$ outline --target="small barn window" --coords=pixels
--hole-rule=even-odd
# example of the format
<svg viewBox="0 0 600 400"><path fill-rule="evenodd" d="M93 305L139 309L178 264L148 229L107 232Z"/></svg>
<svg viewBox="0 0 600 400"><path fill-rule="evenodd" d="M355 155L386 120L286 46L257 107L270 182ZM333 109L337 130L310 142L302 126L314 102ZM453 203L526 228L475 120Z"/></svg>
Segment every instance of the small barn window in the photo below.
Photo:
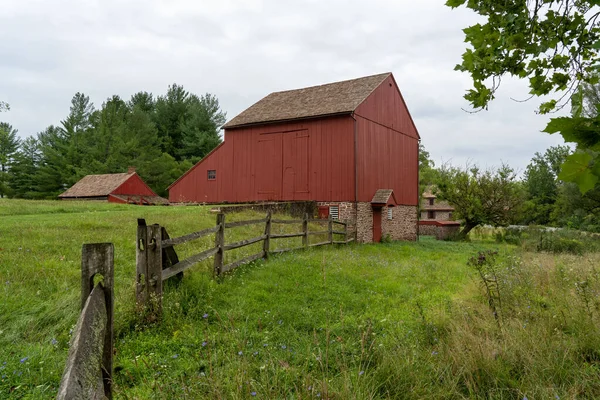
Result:
<svg viewBox="0 0 600 400"><path fill-rule="evenodd" d="M428 211L428 219L435 219L435 211Z"/></svg>
<svg viewBox="0 0 600 400"><path fill-rule="evenodd" d="M329 214L331 218L331 219L338 220L339 218L339 206L335 205L333 205L329 207Z"/></svg>
<svg viewBox="0 0 600 400"><path fill-rule="evenodd" d="M208 170L207 174L208 180L216 180L216 170Z"/></svg>
<svg viewBox="0 0 600 400"><path fill-rule="evenodd" d="M434 205L434 198L429 198L429 205Z"/></svg>
<svg viewBox="0 0 600 400"><path fill-rule="evenodd" d="M393 218L393 208L389 207L388 208L387 215L387 219L390 220L394 219Z"/></svg>

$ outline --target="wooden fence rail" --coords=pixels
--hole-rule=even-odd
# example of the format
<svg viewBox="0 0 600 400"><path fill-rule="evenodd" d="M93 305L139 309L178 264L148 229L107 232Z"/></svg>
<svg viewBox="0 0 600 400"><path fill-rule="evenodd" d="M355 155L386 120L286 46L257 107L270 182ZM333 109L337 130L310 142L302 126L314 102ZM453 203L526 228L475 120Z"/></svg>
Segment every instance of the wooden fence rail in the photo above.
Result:
<svg viewBox="0 0 600 400"><path fill-rule="evenodd" d="M308 213L300 220L282 220L272 219L270 211L265 218L243 221L225 222L225 214L221 213L217 214L215 227L209 228L175 238L170 238L165 228L158 225L146 225L146 220L138 219L136 266L137 272L136 287L138 304L144 307L150 312L157 316L161 314L162 300L162 282L175 276L181 278L183 272L196 264L213 256L213 274L217 277L240 266L262 258L268 258L270 254L276 254L290 251L331 244L346 244L354 240L348 239L347 224L341 221L309 219ZM214 235L214 247L206 249L183 260L179 260L174 247L210 235ZM259 236L230 243L225 243L225 230L238 227L264 224L264 233ZM262 251L242 258L224 265L224 256L225 252L255 244L263 242ZM271 250L271 240L302 237L302 246L288 249ZM302 224L302 232L278 234L271 233L273 224ZM309 232L310 223L327 223L327 230ZM327 241L313 244L309 244L309 237L313 235L327 235ZM333 241L333 235L344 235L344 240ZM333 225L343 226L343 230L334 230Z"/></svg>
<svg viewBox="0 0 600 400"><path fill-rule="evenodd" d="M112 368L113 340L114 256L114 247L110 242L99 244L84 244L82 251L82 282L81 295L82 309L73 336L67 361L58 392L57 399L63 400L78 399L112 399ZM94 284L101 275L102 281Z"/></svg>

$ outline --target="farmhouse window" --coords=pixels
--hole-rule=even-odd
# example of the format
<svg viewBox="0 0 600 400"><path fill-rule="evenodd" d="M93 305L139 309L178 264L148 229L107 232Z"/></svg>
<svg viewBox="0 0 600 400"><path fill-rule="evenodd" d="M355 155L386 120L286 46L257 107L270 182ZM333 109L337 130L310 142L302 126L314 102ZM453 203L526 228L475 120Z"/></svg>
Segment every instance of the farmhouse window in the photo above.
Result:
<svg viewBox="0 0 600 400"><path fill-rule="evenodd" d="M389 206L387 216L388 220L392 220L393 218L393 209L390 207Z"/></svg>
<svg viewBox="0 0 600 400"><path fill-rule="evenodd" d="M434 198L429 198L429 205L434 205Z"/></svg>
<svg viewBox="0 0 600 400"><path fill-rule="evenodd" d="M329 214L331 218L331 219L338 220L339 218L339 206L335 205L333 205L329 207Z"/></svg>
<svg viewBox="0 0 600 400"><path fill-rule="evenodd" d="M208 180L216 180L216 170L208 170L207 174Z"/></svg>
<svg viewBox="0 0 600 400"><path fill-rule="evenodd" d="M435 211L428 211L428 219L435 219Z"/></svg>

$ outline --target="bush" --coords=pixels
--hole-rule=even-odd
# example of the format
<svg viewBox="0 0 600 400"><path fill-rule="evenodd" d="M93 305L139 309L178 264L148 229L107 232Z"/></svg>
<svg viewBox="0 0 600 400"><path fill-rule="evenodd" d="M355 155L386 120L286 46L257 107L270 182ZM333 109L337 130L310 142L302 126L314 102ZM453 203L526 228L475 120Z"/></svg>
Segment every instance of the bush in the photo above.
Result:
<svg viewBox="0 0 600 400"><path fill-rule="evenodd" d="M521 227L516 226L512 227L508 227L496 233L495 238L498 243L506 243L520 246L527 251L559 253L582 254L585 252L591 252L600 251L600 245L597 235L586 232L566 229L554 229L537 226Z"/></svg>

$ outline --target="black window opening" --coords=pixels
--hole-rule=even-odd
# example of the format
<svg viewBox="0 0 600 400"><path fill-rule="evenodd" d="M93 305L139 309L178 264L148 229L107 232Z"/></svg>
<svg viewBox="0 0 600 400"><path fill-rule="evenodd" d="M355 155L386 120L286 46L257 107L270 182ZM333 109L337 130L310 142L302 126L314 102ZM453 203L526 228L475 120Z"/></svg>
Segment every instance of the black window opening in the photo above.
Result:
<svg viewBox="0 0 600 400"><path fill-rule="evenodd" d="M434 198L430 198L429 201L429 205L434 205Z"/></svg>
<svg viewBox="0 0 600 400"><path fill-rule="evenodd" d="M216 170L208 170L207 173L208 180L216 180Z"/></svg>
<svg viewBox="0 0 600 400"><path fill-rule="evenodd" d="M428 211L428 219L435 219L435 211Z"/></svg>

